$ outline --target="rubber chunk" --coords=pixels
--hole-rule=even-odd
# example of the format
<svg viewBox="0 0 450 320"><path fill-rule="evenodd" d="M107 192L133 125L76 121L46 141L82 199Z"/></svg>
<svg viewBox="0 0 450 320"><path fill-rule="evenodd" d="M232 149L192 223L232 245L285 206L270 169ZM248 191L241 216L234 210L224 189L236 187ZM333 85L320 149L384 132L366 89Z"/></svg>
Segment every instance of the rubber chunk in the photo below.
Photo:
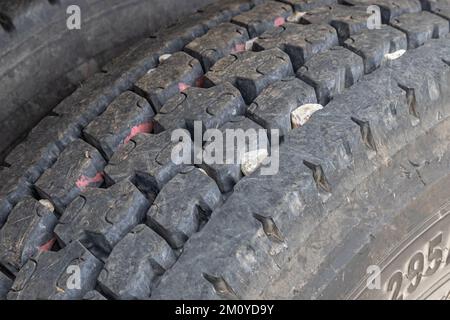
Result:
<svg viewBox="0 0 450 320"><path fill-rule="evenodd" d="M81 193L86 187L99 187L103 182L103 169L105 165L105 161L96 149L82 140L75 140L61 153L56 163L39 178L35 185L36 189L42 198L50 200L58 213L62 213L67 205Z"/></svg>
<svg viewBox="0 0 450 320"><path fill-rule="evenodd" d="M105 169L106 176L109 183L117 183L126 179L131 179L138 187L142 191L150 197L150 198L159 192L164 185L173 177L178 173L184 170L188 165L184 164L176 164L172 161L171 156L172 150L181 143L171 141L171 132L167 131L160 134L153 135L147 134L140 134L135 137L127 144L121 147L114 155ZM189 138L189 132L185 133Z"/></svg>
<svg viewBox="0 0 450 320"><path fill-rule="evenodd" d="M367 21L370 16L367 12L367 6L359 7L353 7L341 5L320 7L307 12L301 18L300 22L308 24L329 24L336 29L341 42L345 40L352 35L358 33L367 28Z"/></svg>
<svg viewBox="0 0 450 320"><path fill-rule="evenodd" d="M295 70L296 70L314 55L327 50L332 47L338 45L338 40L336 30L332 27L328 25L301 25L293 23L287 23L282 26L268 31L262 34L254 43L253 50L258 51L266 50L277 47L288 54Z"/></svg>
<svg viewBox="0 0 450 320"><path fill-rule="evenodd" d="M80 241L85 247L93 252L96 250L102 251L96 256L100 256L103 253L109 253L118 242L138 224L142 221L149 206L148 201L132 183L128 181L123 181L107 189L88 189L68 206L55 229L55 233L61 245L65 246L76 240Z"/></svg>
<svg viewBox="0 0 450 320"><path fill-rule="evenodd" d="M10 291L7 297L10 300L78 300L83 298L86 293L94 289L96 283L96 279L102 267L102 263L77 241L73 243L57 252L41 252L31 260L28 261L18 274Z"/></svg>
<svg viewBox="0 0 450 320"><path fill-rule="evenodd" d="M24 176L30 183L34 183L44 171L54 163L63 148L80 136L80 129L72 123L71 120L63 116L49 116L42 119L29 134L27 138L13 149L6 158L5 161L10 164L22 168Z"/></svg>
<svg viewBox="0 0 450 320"><path fill-rule="evenodd" d="M241 52L245 50L245 44L249 39L248 34L246 29L230 23L224 23L212 29L205 35L189 43L184 49L187 53L194 57L202 63L204 70L208 71L218 60L231 53Z"/></svg>
<svg viewBox="0 0 450 320"><path fill-rule="evenodd" d="M10 212L15 204L16 204L26 196L31 194L31 190L28 182L23 176L23 171L15 166L7 168L3 168L0 172L0 227L4 224Z"/></svg>
<svg viewBox="0 0 450 320"><path fill-rule="evenodd" d="M371 73L385 62L385 55L400 50L407 50L407 39L405 33L384 24L380 29L365 30L358 34L352 36L344 42L344 46L348 49L363 57L364 61L365 73Z"/></svg>
<svg viewBox="0 0 450 320"><path fill-rule="evenodd" d="M278 2L270 1L255 7L251 10L244 13L233 18L232 22L240 26L247 28L250 38L256 38L264 32L272 28L277 27L285 23L286 19L293 13L291 6Z"/></svg>
<svg viewBox="0 0 450 320"><path fill-rule="evenodd" d="M400 16L404 14L413 13L417 13L422 10L421 1L423 0L344 0L344 2L348 4L365 6L376 5L380 8L381 13L382 23L387 24L395 18Z"/></svg>
<svg viewBox="0 0 450 320"><path fill-rule="evenodd" d="M247 116L254 121L263 127L268 130L275 129L279 130L280 136L283 136L292 130L291 119L291 113L300 106L305 104L317 102L316 95L314 88L302 81L294 77L290 77L279 81L267 87L247 109Z"/></svg>
<svg viewBox="0 0 450 320"><path fill-rule="evenodd" d="M144 225L139 225L132 230L128 235L117 244L112 252L98 278L98 282L103 291L116 299L128 300L135 299L144 299L149 297L156 280L167 269L172 266L176 259L175 254L167 243L151 229Z"/></svg>
<svg viewBox="0 0 450 320"><path fill-rule="evenodd" d="M163 104L167 102L167 100L176 94L183 91L188 87L198 85L200 80L203 75L203 71L199 61L195 59L183 52L177 52L158 66L157 68L143 76L136 84L135 90L141 95L147 98L147 99L158 112Z"/></svg>
<svg viewBox="0 0 450 320"><path fill-rule="evenodd" d="M239 14L242 12L250 10L253 5L251 1L245 0L230 0L226 1L221 1L218 3L213 3L202 8L197 11L202 17L202 24L206 25L209 29L214 27L222 23L230 21L234 16Z"/></svg>
<svg viewBox="0 0 450 320"><path fill-rule="evenodd" d="M84 130L84 136L88 142L96 147L106 159L110 159L113 154L118 148L120 144L126 143L137 134L141 132L151 132L153 127L152 121L154 114L153 110L145 99L131 92L126 92L121 95L108 107L104 113L88 125Z"/></svg>
<svg viewBox="0 0 450 320"><path fill-rule="evenodd" d="M41 247L50 241L53 237L53 230L57 222L57 218L55 214L50 211L36 200L32 198L27 199L18 203L11 212L6 223L0 231L0 261L10 272L15 273L34 255L39 251Z"/></svg>
<svg viewBox="0 0 450 320"><path fill-rule="evenodd" d="M444 0L422 0L422 3L425 9L448 20L450 20L450 1Z"/></svg>
<svg viewBox="0 0 450 320"><path fill-rule="evenodd" d="M147 214L147 224L160 235L175 249L181 248L188 238L197 231L208 218L212 211L220 204L222 199L220 191L213 179L206 175L198 169L193 169L186 173L181 173L174 177L161 191Z"/></svg>
<svg viewBox="0 0 450 320"><path fill-rule="evenodd" d="M396 18L391 21L392 26L406 33L408 41L408 49L416 48L422 45L430 39L440 38L449 33L449 21L431 13L423 11L425 12L406 14Z"/></svg>
<svg viewBox="0 0 450 320"><path fill-rule="evenodd" d="M400 58L391 62L388 69L383 72L386 77L390 77L392 81L396 81L400 89L405 93L408 103L407 110L411 127L417 129L414 131L419 132L417 126L421 126L423 131L428 131L430 127L434 126L436 122L450 114L449 106L450 96L447 89L450 84L450 68L448 62L450 58L450 46L437 46L437 40L433 40L425 45L413 51L409 51Z"/></svg>
<svg viewBox="0 0 450 320"><path fill-rule="evenodd" d="M293 74L292 66L288 55L276 48L260 52L243 52L230 55L218 61L209 72L205 76L206 84L210 86L219 84L225 82L229 82L239 89L247 104L255 99L266 86L276 81Z"/></svg>
<svg viewBox="0 0 450 320"><path fill-rule="evenodd" d="M97 291L94 290L92 291L87 292L83 298L83 300L100 301L107 300L102 294Z"/></svg>
<svg viewBox="0 0 450 320"><path fill-rule="evenodd" d="M334 47L328 51L315 56L296 72L298 77L314 87L316 91L318 102L323 105L327 104L333 96L341 92L355 83L364 75L364 66L363 59L354 53L342 47Z"/></svg>
<svg viewBox="0 0 450 320"><path fill-rule="evenodd" d="M0 300L5 300L8 293L13 283L13 280L12 280L4 274L1 271L0 274Z"/></svg>
<svg viewBox="0 0 450 320"><path fill-rule="evenodd" d="M237 115L242 115L245 111L245 103L239 91L229 83L224 83L207 89L199 88L190 88L169 100L161 109L159 114L155 118L155 132L159 132L179 128L188 128L193 134L193 129L194 121L201 121L204 129L216 128L229 121Z"/></svg>
<svg viewBox="0 0 450 320"><path fill-rule="evenodd" d="M167 53L174 53L182 50L184 46L196 38L203 36L207 31L207 27L203 22L207 22L207 17L202 17L202 14L194 14L187 17L181 22L162 30L161 30L152 37L159 42L158 51L159 55Z"/></svg>
<svg viewBox="0 0 450 320"><path fill-rule="evenodd" d="M223 144L223 159L219 159L221 163L204 163L201 166L216 182L220 190L224 193L231 191L236 183L243 177L243 173L241 171L241 164L234 160L232 164L226 164L226 160L227 152L233 155L234 158L239 155L243 156L245 152L256 151L261 147L269 148L268 138L266 133L264 133L263 141L260 140L258 135L263 128L256 123L245 117L236 117L236 118L222 126L218 129L222 132L224 138L226 137L226 130L237 130L241 129L248 133L249 138L239 144L232 144L234 150L227 150L227 141L224 139ZM255 146L249 143L250 137L254 137ZM205 150L207 150L211 143L205 143ZM251 136L251 131L257 136Z"/></svg>
<svg viewBox="0 0 450 320"><path fill-rule="evenodd" d="M291 5L294 9L295 11L302 12L310 11L311 10L319 7L328 6L335 4L339 1L336 0L279 0L282 2Z"/></svg>
<svg viewBox="0 0 450 320"><path fill-rule="evenodd" d="M105 73L101 72L94 75L85 82L71 95L65 99L57 106L53 110L54 113L69 119L69 122L81 128L86 126L105 110L110 103L125 90L129 89L130 85L129 80L124 78L121 74L109 73Z"/></svg>

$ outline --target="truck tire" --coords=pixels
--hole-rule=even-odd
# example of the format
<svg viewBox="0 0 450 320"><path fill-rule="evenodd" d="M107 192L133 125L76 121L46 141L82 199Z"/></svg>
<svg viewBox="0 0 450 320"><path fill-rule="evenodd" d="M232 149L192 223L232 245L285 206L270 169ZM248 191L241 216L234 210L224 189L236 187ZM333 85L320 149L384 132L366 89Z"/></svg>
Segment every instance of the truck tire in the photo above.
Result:
<svg viewBox="0 0 450 320"><path fill-rule="evenodd" d="M0 115L1 133L0 150L1 161L10 149L65 97L71 93L90 76L99 71L104 64L140 39L147 37L161 28L169 26L187 12L193 13L202 6L212 2L212 0L193 0L188 2L153 0L148 1L142 0L111 1L85 0L68 1L64 0L4 0L0 5L0 78L2 82L0 97L2 104ZM74 12L74 4L80 9L80 29L68 29Z"/></svg>
<svg viewBox="0 0 450 320"><path fill-rule="evenodd" d="M6 157L0 170L0 298L17 299L450 299L450 169L450 0L430 0L291 0L273 1L231 0L209 5L171 27L162 29L153 37L141 40L111 61L52 109ZM202 120L202 129L261 129L269 136L276 129L281 139L270 139L274 173L266 174L267 164L256 163L256 170L233 164L219 165L206 163L182 164L172 161L171 152L181 141L171 139L175 128L193 139L195 120ZM80 274L81 288L68 288L69 278L74 269ZM372 26L373 14L371 4L378 5L382 25Z"/></svg>

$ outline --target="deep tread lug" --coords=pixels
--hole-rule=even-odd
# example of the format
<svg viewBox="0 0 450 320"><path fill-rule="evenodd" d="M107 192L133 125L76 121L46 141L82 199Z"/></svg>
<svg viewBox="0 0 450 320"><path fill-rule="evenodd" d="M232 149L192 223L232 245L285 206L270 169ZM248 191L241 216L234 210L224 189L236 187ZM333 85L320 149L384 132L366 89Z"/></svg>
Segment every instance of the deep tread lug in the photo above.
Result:
<svg viewBox="0 0 450 320"><path fill-rule="evenodd" d="M431 13L427 12L422 12L418 13L406 14L392 20L391 25L406 33L408 40L408 49L413 49L423 45L427 41L431 39L440 38L449 33L449 21Z"/></svg>
<svg viewBox="0 0 450 320"><path fill-rule="evenodd" d="M103 169L105 165L105 161L98 151L93 147L82 140L75 140L61 153L56 163L39 178L35 185L36 189L42 198L50 200L55 207L58 213L62 213L67 205L81 193L86 187L99 187L103 182Z"/></svg>
<svg viewBox="0 0 450 320"><path fill-rule="evenodd" d="M28 261L18 274L10 291L7 297L10 300L77 300L82 299L87 292L93 290L95 286L97 276L102 267L102 263L77 241L57 252L41 252L31 260ZM80 289L74 288L69 288L70 277L73 273L72 268L79 268L80 274Z"/></svg>
<svg viewBox="0 0 450 320"><path fill-rule="evenodd" d="M201 62L205 71L208 71L217 61L231 53L241 52L245 50L245 44L249 39L248 34L246 29L230 23L224 23L212 29L205 35L188 44L184 49L187 53L194 57Z"/></svg>
<svg viewBox="0 0 450 320"><path fill-rule="evenodd" d="M157 234L145 225L138 225L123 239L114 248L98 278L99 285L105 293L116 299L126 300L137 299L145 299L149 297L156 280L160 276L175 262L176 256L168 244Z"/></svg>
<svg viewBox="0 0 450 320"><path fill-rule="evenodd" d="M137 225L142 221L149 206L148 201L132 183L126 180L115 185L108 189L87 189L81 196L77 198L68 206L55 229L55 234L63 247L76 240L80 241L87 248L93 252L101 251L97 256L106 253L110 253L114 246L128 233Z"/></svg>
<svg viewBox="0 0 450 320"><path fill-rule="evenodd" d="M131 92L125 92L116 99L113 103L109 105L105 112L88 125L84 130L84 136L88 142L96 147L104 155L106 159L110 159L114 152L118 149L119 145L126 143L130 140L137 134L141 132L151 132L153 127L152 121L154 113L148 102L143 98Z"/></svg>
<svg viewBox="0 0 450 320"><path fill-rule="evenodd" d="M222 198L220 191L213 180L198 169L193 169L186 173L181 173L174 177L161 191L147 214L147 223L151 228L157 232L175 249L180 249L189 237L198 231L204 221L221 202ZM179 191L184 189L184 193Z"/></svg>
<svg viewBox="0 0 450 320"><path fill-rule="evenodd" d="M194 121L201 121L204 129L216 128L231 120L232 118L245 112L245 103L239 91L229 83L224 83L210 88L190 88L169 100L161 109L159 114L155 118L155 131L156 133L177 128L185 128L192 131Z"/></svg>
<svg viewBox="0 0 450 320"><path fill-rule="evenodd" d="M254 38L257 37L269 29L276 27L284 23L287 18L292 14L292 7L286 4L272 1L269 1L256 7L251 10L244 13L233 18L232 22L240 26L247 28L250 38Z"/></svg>
<svg viewBox="0 0 450 320"><path fill-rule="evenodd" d="M363 59L356 54L342 47L334 47L328 51L315 56L297 71L297 76L304 81L311 85L315 88L319 104L325 105L335 96L356 83L364 75L364 68Z"/></svg>
<svg viewBox="0 0 450 320"><path fill-rule="evenodd" d="M300 22L308 24L329 24L335 28L341 42L345 41L349 37L362 31L368 28L367 23L370 14L367 13L367 7L353 7L341 5L337 5L320 7L307 12L301 18Z"/></svg>
<svg viewBox="0 0 450 320"><path fill-rule="evenodd" d="M243 173L241 169L241 164L237 163L230 164L226 164L226 153L231 151L226 150L226 141L224 141L224 157L220 163L204 163L200 165L216 182L219 188L223 193L230 192L238 181L243 178ZM264 146L262 141L259 140L259 134L260 130L265 130L261 126L245 117L241 116L236 118L220 127L219 129L224 137L226 136L226 130L237 130L242 129L245 133L248 130L253 130L256 135L256 139L255 143L257 148ZM239 150L237 144L233 151L235 155L243 154L250 151L258 151L253 149L251 144L246 140L243 146L246 150ZM269 148L268 138L266 134L263 139L267 140L265 148ZM206 143L204 148L207 149L210 143Z"/></svg>
<svg viewBox="0 0 450 320"><path fill-rule="evenodd" d="M386 25L383 25L380 29L366 30L347 39L344 44L345 47L361 56L364 60L365 73L367 74L372 72L379 67L386 63L385 55L400 50L407 50L407 39L404 33L396 29Z"/></svg>
<svg viewBox="0 0 450 320"><path fill-rule="evenodd" d="M344 0L344 2L349 4L356 5L365 6L376 5L380 7L382 22L385 24L389 23L393 19L404 14L413 13L419 13L422 9L420 0Z"/></svg>
<svg viewBox="0 0 450 320"><path fill-rule="evenodd" d="M300 106L305 104L317 102L315 89L299 79L291 77L279 81L267 87L255 100L247 109L247 116L254 121L259 124L267 130L278 129L281 137L292 130L291 117L291 113Z"/></svg>
<svg viewBox="0 0 450 320"><path fill-rule="evenodd" d="M135 86L135 91L146 98L158 112L165 102L173 96L191 86L197 86L200 80L203 75L203 71L199 61L195 59L183 52L177 52L168 59L163 62L155 69L138 80Z"/></svg>
<svg viewBox="0 0 450 320"><path fill-rule="evenodd" d="M224 82L229 82L239 89L247 104L257 97L265 87L276 81L293 74L292 66L288 55L277 48L261 52L246 52L230 55L218 61L212 69L205 75L207 85L217 85Z"/></svg>
<svg viewBox="0 0 450 320"><path fill-rule="evenodd" d="M171 141L171 131L153 135L149 134L140 134L135 137L127 144L122 146L113 156L105 169L105 174L108 182L112 184L117 183L126 179L131 179L137 186L142 191L151 198L155 196L164 185L178 173L186 169L188 165L182 164L175 164L171 159L171 153L173 149L178 143ZM191 137L187 131L186 136Z"/></svg>
<svg viewBox="0 0 450 320"><path fill-rule="evenodd" d="M39 251L42 246L50 241L53 237L53 230L57 222L57 218L55 214L49 210L37 201L32 198L28 198L18 203L14 208L9 216L7 221L0 231L0 261L10 272L15 273L34 255Z"/></svg>
<svg viewBox="0 0 450 320"><path fill-rule="evenodd" d="M287 23L282 26L264 33L254 42L253 49L256 51L266 50L277 47L288 54L295 70L296 70L306 62L314 55L327 50L334 46L338 46L338 40L336 30L332 27L328 25L303 25L292 23Z"/></svg>

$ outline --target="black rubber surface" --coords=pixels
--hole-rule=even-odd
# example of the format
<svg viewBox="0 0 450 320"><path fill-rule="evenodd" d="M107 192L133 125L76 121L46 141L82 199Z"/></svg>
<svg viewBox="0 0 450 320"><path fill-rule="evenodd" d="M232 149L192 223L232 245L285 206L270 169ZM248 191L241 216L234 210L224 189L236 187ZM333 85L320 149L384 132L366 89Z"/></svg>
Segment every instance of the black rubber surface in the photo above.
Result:
<svg viewBox="0 0 450 320"><path fill-rule="evenodd" d="M347 298L365 275L366 266L377 263L381 252L387 253L427 217L411 214L394 236L383 231L412 202L449 175L450 55L449 21L442 0L438 9L433 1L376 0L382 10L384 26L376 30L367 30L364 1L267 1L229 0L210 7L151 38L143 40L112 61L64 100L6 157L7 166L0 168L0 297L11 299L122 299ZM259 170L246 177L236 165L182 165L171 162L171 151L179 142L170 141L172 129L185 129L186 136L192 136L194 120L202 120L204 128L281 130L280 165L278 174L264 177ZM298 128L291 124L291 113L301 105L320 103L324 106L304 124ZM67 267L78 265L82 278L81 289L67 288ZM288 22L294 11L306 11L299 23ZM386 54L407 49L397 60L387 60ZM19 225L14 221L27 218L26 224ZM248 39L258 37L249 48ZM384 250L377 241L385 243Z"/></svg>

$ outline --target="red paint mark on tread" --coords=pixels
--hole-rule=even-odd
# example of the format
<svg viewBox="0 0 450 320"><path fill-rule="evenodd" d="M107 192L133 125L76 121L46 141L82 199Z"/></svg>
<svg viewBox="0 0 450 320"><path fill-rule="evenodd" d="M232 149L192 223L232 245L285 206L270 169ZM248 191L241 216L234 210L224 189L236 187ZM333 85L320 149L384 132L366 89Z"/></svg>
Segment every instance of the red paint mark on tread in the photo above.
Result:
<svg viewBox="0 0 450 320"><path fill-rule="evenodd" d="M244 44L236 44L232 51L232 53L237 53L245 51L245 49L246 45Z"/></svg>
<svg viewBox="0 0 450 320"><path fill-rule="evenodd" d="M79 189L83 190L87 187L95 183L102 182L104 178L104 176L103 172L98 172L94 177L90 177L82 176L77 180L76 185Z"/></svg>
<svg viewBox="0 0 450 320"><path fill-rule="evenodd" d="M132 128L129 135L125 138L124 143L124 144L128 143L131 139L140 133L151 133L153 129L153 124L152 122L148 122L148 123L139 124L139 125L132 127Z"/></svg>
<svg viewBox="0 0 450 320"><path fill-rule="evenodd" d="M275 27L279 27L285 24L286 21L284 17L279 17L275 19L274 24Z"/></svg>
<svg viewBox="0 0 450 320"><path fill-rule="evenodd" d="M56 241L56 238L53 238L46 243L39 247L39 251L43 252L47 252L51 250L53 246Z"/></svg>
<svg viewBox="0 0 450 320"><path fill-rule="evenodd" d="M191 86L185 83L180 82L178 85L179 91L182 92L184 91L190 87Z"/></svg>

